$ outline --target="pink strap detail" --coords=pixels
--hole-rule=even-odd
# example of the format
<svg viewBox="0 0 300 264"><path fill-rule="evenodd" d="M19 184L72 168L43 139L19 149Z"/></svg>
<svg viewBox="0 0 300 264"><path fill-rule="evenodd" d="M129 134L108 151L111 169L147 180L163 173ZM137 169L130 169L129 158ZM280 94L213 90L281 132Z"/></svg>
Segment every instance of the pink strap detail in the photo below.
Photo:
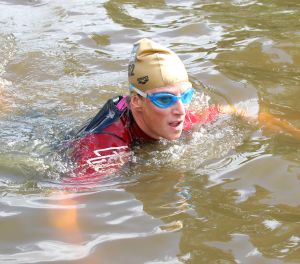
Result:
<svg viewBox="0 0 300 264"><path fill-rule="evenodd" d="M127 102L126 104L127 98L129 96L124 96L118 103L116 106L120 111L122 111L126 108L127 104Z"/></svg>

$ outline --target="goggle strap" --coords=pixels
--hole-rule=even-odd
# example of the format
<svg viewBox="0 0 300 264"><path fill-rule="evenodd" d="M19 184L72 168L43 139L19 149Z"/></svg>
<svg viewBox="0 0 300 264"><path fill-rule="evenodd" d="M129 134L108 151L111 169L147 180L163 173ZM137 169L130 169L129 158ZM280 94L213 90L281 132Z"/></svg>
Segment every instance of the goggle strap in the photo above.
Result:
<svg viewBox="0 0 300 264"><path fill-rule="evenodd" d="M138 89L132 84L130 84L130 91L133 91L145 98L147 98L147 94Z"/></svg>

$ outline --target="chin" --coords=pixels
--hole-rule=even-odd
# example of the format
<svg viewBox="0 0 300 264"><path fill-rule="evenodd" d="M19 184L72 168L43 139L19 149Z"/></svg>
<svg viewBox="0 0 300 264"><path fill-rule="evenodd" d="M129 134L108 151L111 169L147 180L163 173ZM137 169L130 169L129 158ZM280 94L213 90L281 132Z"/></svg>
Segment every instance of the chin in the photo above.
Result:
<svg viewBox="0 0 300 264"><path fill-rule="evenodd" d="M165 139L173 141L174 140L178 140L176 139L180 138L181 134L181 131L180 133L172 135L167 135L169 136L165 137Z"/></svg>

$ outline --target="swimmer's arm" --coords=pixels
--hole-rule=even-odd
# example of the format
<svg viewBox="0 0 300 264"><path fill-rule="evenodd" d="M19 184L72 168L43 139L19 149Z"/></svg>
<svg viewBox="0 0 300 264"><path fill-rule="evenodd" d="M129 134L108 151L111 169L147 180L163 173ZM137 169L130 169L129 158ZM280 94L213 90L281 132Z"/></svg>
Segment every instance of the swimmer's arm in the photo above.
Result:
<svg viewBox="0 0 300 264"><path fill-rule="evenodd" d="M235 106L231 105L220 105L219 104L218 109L221 112L219 113L230 114L234 114L239 116L246 117L246 111L244 110L239 110L241 109L238 110Z"/></svg>
<svg viewBox="0 0 300 264"><path fill-rule="evenodd" d="M258 117L259 125L263 128L274 131L275 132L284 132L289 134L295 138L300 140L300 129L292 125L292 124L285 120L283 120L267 112L260 112Z"/></svg>
<svg viewBox="0 0 300 264"><path fill-rule="evenodd" d="M294 137L295 138L300 139L300 129L292 125L292 124L285 120L283 120L275 116L268 112L264 111L259 112L257 117L256 118L250 115L248 115L247 111L238 109L231 105L225 105L223 106L219 106L219 111L222 113L230 114L234 114L245 118L250 121L255 122L259 121L258 122L259 126L267 130L269 130L275 132L282 132L287 133Z"/></svg>

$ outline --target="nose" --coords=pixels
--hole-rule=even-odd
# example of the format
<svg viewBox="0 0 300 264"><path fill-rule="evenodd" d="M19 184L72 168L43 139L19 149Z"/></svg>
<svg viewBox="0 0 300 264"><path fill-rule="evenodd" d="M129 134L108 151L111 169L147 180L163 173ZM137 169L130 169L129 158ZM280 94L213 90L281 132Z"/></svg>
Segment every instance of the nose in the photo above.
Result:
<svg viewBox="0 0 300 264"><path fill-rule="evenodd" d="M180 115L185 115L186 111L186 106L181 102L183 101L179 100L174 104L172 111L173 114Z"/></svg>

